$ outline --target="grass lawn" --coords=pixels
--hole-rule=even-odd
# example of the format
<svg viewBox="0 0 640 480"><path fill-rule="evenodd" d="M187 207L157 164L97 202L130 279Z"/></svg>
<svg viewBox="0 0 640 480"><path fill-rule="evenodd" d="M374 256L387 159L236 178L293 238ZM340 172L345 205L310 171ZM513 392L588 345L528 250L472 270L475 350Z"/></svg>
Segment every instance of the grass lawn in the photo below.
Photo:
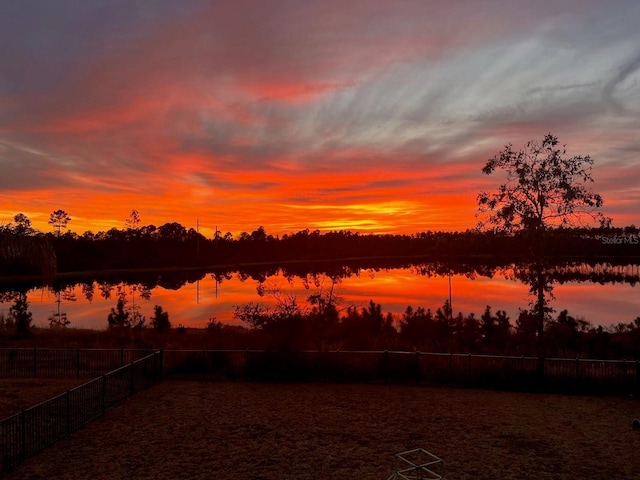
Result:
<svg viewBox="0 0 640 480"><path fill-rule="evenodd" d="M631 429L631 420L640 416L640 400L633 398L584 397L390 385L282 384L191 382L168 381L142 393L76 433L18 466L8 479L232 479L385 479L395 471L394 453L421 447L445 459L444 474L448 480L479 479L596 479L637 480L640 470L640 432Z"/></svg>

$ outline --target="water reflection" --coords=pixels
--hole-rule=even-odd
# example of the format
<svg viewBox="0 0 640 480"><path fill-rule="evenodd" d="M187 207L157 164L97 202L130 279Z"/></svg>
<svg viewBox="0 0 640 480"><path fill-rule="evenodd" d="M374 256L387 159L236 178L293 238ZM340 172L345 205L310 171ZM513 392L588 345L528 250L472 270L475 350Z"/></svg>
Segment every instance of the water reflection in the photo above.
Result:
<svg viewBox="0 0 640 480"><path fill-rule="evenodd" d="M341 308L367 306L371 299L382 305L383 311L399 316L410 306L437 309L450 297L449 280L454 314L482 313L488 304L495 310L505 310L513 322L521 309L529 308L530 271L522 266L506 265L428 263L387 265L314 265L260 266L239 270L164 272L140 272L96 278L57 279L52 288L43 288L33 284L12 284L2 287L4 292L27 292L34 325L48 326L52 317L68 319L72 327L106 328L108 315L122 297L149 321L155 304L167 311L173 326L205 327L211 318L228 324L240 323L233 316L234 307L256 301L274 307L278 295L293 295L301 305L310 297L331 291ZM553 285L554 298L551 305L557 311L567 309L571 315L584 318L594 324L606 326L622 322L629 323L640 314L640 299L634 289L640 274L640 267L636 264L619 265L568 263L546 267L545 276ZM0 314L7 315L11 304L8 298L0 306Z"/></svg>

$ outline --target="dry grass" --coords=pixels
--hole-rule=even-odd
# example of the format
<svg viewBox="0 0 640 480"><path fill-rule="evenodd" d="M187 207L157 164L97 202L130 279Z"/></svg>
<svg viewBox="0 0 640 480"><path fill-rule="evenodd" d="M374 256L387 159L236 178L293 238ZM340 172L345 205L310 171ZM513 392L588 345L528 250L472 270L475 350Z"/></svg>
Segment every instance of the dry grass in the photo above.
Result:
<svg viewBox="0 0 640 480"><path fill-rule="evenodd" d="M0 420L14 414L18 413L22 410L49 399L81 384L87 381L87 379L55 379L21 378L17 379L13 378L2 378L0 381Z"/></svg>
<svg viewBox="0 0 640 480"><path fill-rule="evenodd" d="M446 459L445 475L449 480L480 479L637 479L640 468L640 434L629 426L633 417L640 417L640 401L630 398L579 397L403 386L312 384L271 384L184 382L166 382L140 394L77 433L21 464L9 479L81 478L174 479L387 479L395 466L392 454L420 446Z"/></svg>

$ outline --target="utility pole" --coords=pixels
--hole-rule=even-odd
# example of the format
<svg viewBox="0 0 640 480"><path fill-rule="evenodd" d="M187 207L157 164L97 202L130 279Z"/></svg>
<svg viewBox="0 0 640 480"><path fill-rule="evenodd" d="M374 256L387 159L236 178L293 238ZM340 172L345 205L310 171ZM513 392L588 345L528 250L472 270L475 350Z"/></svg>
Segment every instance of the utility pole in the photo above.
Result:
<svg viewBox="0 0 640 480"><path fill-rule="evenodd" d="M196 251L197 257L199 260L200 254L200 228L199 219L197 219L196 228L197 235L196 240Z"/></svg>
<svg viewBox="0 0 640 480"><path fill-rule="evenodd" d="M199 219L197 219L196 224L196 230L197 234L196 241L196 251L197 259L201 258L200 257L200 226ZM196 304L200 304L200 280L196 280Z"/></svg>
<svg viewBox="0 0 640 480"><path fill-rule="evenodd" d="M450 314L451 320L453 317L452 296L452 274L450 269L449 274L449 279L448 277L449 286L449 300Z"/></svg>

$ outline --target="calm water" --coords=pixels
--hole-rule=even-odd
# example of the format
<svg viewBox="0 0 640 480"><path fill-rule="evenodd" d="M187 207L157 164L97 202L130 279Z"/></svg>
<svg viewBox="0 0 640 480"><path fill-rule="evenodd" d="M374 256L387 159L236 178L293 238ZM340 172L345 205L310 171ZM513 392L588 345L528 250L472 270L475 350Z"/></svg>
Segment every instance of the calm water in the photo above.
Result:
<svg viewBox="0 0 640 480"><path fill-rule="evenodd" d="M400 316L408 306L430 308L435 311L449 296L450 280L454 313L475 313L478 317L489 304L493 310L505 310L514 322L519 310L529 306L528 286L519 281L506 278L505 273L498 273L491 278L477 276L473 279L460 275L430 277L418 274L412 267L375 271L363 271L356 275L341 279L332 286L342 308L352 305L364 308L371 299L382 305L382 310ZM176 290L157 287L150 290L150 298L144 299L137 288L122 284L129 305L136 305L148 319L152 316L154 305L160 305L167 311L174 326L205 327L210 317L227 324L239 324L233 316L234 306L254 302L270 305L277 304L276 291L282 296L295 296L299 304L305 306L308 295L328 292L333 284L328 277L318 277L315 282L306 282L298 276L288 280L280 274L270 276L262 283L253 279L241 279L236 273L229 278L217 283L210 274L200 281L189 283ZM571 315L584 318L594 324L606 326L620 322L629 323L640 314L640 298L638 288L626 283L593 283L584 281L555 284L553 307L558 311L566 308ZM117 301L114 288L109 299L104 299L96 283L92 302L86 299L80 286L70 287L62 296L60 311L66 313L72 327L106 329L108 314ZM57 295L49 289L35 289L27 294L35 325L46 326L50 315L58 310ZM0 312L7 313L11 304L0 302ZM262 297L257 291L265 289Z"/></svg>

